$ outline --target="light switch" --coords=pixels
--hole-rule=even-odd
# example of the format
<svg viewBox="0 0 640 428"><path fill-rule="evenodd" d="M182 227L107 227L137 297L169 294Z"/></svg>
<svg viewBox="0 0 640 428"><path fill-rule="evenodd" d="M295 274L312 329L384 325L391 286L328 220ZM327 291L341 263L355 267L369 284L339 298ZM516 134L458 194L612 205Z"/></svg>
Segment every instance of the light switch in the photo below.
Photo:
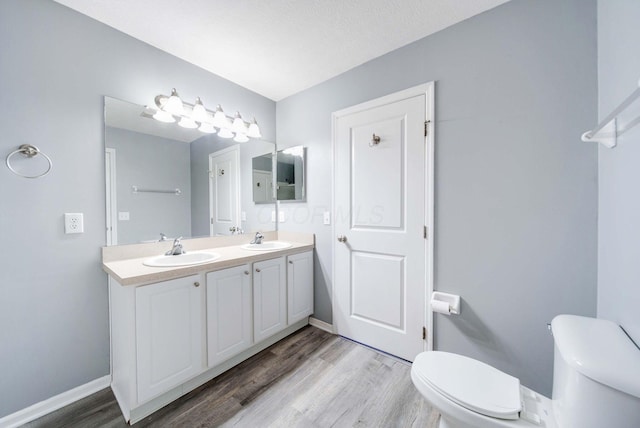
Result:
<svg viewBox="0 0 640 428"><path fill-rule="evenodd" d="M286 220L286 213L283 211L279 211L278 214L278 222L280 223L284 223Z"/></svg>
<svg viewBox="0 0 640 428"><path fill-rule="evenodd" d="M331 223L331 215L330 211L325 211L323 215L323 224L326 225L330 225Z"/></svg>

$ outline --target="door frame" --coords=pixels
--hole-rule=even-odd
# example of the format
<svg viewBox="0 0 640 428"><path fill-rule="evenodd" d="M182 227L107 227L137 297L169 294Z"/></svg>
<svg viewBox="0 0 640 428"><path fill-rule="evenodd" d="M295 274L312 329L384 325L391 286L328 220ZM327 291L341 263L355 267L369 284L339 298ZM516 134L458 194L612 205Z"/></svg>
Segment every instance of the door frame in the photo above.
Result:
<svg viewBox="0 0 640 428"><path fill-rule="evenodd" d="M240 145L238 144L213 152L209 154L209 207L210 229L210 236L214 236L214 227L213 223L214 213L214 202L212 197L213 187L213 167L212 163L214 158L228 153L233 152L236 165L234 173L237 185L236 200L236 220L235 222L237 226L241 226L241 198L240 191L241 187L240 160Z"/></svg>
<svg viewBox="0 0 640 428"><path fill-rule="evenodd" d="M435 138L435 80L426 83L342 109L332 113L331 176L331 189L332 193L331 210L334 215L334 220L331 227L332 253L332 314L337 313L336 292L336 271L335 254L336 250L335 231L335 212L337 206L335 196L336 183L335 170L337 134L337 120L344 116L392 103L417 96L425 95L426 105L427 136L425 138L425 181L425 223L427 227L426 252L425 302L424 325L427 330L427 337L425 343L425 350L432 350L434 337L433 330L433 313L429 303L434 289L434 209L434 180L435 152L434 148ZM338 333L334 315L332 326L333 333Z"/></svg>
<svg viewBox="0 0 640 428"><path fill-rule="evenodd" d="M117 245L117 227L118 223L117 202L116 160L116 149L106 147L105 152L106 202L106 246Z"/></svg>

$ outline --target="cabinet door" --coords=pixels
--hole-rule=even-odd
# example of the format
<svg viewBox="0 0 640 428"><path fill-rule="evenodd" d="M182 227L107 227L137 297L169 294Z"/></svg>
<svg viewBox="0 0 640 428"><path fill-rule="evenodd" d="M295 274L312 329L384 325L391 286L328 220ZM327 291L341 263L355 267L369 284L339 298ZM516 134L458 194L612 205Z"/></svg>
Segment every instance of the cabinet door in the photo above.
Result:
<svg viewBox="0 0 640 428"><path fill-rule="evenodd" d="M199 373L202 369L202 356L203 350L202 337L204 321L202 317L203 292L204 288L200 286L201 275L196 275L177 279L136 288L136 330L137 352L137 387L138 401L143 402L176 386Z"/></svg>
<svg viewBox="0 0 640 428"><path fill-rule="evenodd" d="M286 327L286 288L285 265L284 256L276 259L257 262L253 264L254 332L254 339L256 343L278 332Z"/></svg>
<svg viewBox="0 0 640 428"><path fill-rule="evenodd" d="M288 324L292 324L312 314L314 301L313 296L313 255L312 251L302 253L288 256L287 271L288 318Z"/></svg>
<svg viewBox="0 0 640 428"><path fill-rule="evenodd" d="M208 366L212 367L243 351L252 345L252 313L251 290L251 267L247 265L236 267L208 273L206 277L207 283L207 330Z"/></svg>

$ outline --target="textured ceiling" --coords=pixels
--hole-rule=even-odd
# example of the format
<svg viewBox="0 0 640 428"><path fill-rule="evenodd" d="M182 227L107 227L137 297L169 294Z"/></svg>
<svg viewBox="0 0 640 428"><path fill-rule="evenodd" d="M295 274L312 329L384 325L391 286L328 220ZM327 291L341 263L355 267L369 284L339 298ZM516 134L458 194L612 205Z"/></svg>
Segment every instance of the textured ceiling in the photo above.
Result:
<svg viewBox="0 0 640 428"><path fill-rule="evenodd" d="M54 0L160 49L276 101L324 81L365 62L501 4L509 0L219 0Z"/></svg>

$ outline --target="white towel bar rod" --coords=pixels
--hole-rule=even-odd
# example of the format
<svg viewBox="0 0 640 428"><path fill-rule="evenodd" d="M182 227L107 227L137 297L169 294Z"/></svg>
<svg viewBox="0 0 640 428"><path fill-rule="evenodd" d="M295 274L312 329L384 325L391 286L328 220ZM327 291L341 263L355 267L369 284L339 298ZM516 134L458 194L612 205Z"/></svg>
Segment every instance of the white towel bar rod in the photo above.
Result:
<svg viewBox="0 0 640 428"><path fill-rule="evenodd" d="M615 146L617 142L617 137L639 123L640 123L640 118L634 119L621 129L618 129L617 124L617 117L633 103L637 99L640 97L640 80L637 87L626 99L599 123L597 127L582 134L582 141L587 142L595 141L611 148ZM604 131L602 135L598 135L599 131Z"/></svg>
<svg viewBox="0 0 640 428"><path fill-rule="evenodd" d="M140 188L136 186L132 186L132 191L134 194L139 193L162 193L179 195L183 192L178 188L171 190L150 189L146 189Z"/></svg>

